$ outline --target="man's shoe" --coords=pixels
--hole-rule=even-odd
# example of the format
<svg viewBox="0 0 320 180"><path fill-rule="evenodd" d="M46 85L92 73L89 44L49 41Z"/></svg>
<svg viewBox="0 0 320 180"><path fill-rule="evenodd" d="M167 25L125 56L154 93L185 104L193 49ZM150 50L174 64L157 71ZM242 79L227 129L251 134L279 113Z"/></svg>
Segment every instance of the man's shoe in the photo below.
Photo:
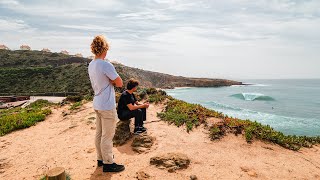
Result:
<svg viewBox="0 0 320 180"><path fill-rule="evenodd" d="M103 161L101 160L97 160L97 163L98 167L104 166L103 165Z"/></svg>
<svg viewBox="0 0 320 180"><path fill-rule="evenodd" d="M141 128L140 126L140 130L143 132L147 131L147 128L146 128L142 126Z"/></svg>
<svg viewBox="0 0 320 180"><path fill-rule="evenodd" d="M103 164L103 172L120 172L126 169L125 168L123 165L119 165L115 163L111 164Z"/></svg>
<svg viewBox="0 0 320 180"><path fill-rule="evenodd" d="M140 129L142 128L137 127L139 128L135 128L134 130L134 134L137 135L142 133L144 132Z"/></svg>

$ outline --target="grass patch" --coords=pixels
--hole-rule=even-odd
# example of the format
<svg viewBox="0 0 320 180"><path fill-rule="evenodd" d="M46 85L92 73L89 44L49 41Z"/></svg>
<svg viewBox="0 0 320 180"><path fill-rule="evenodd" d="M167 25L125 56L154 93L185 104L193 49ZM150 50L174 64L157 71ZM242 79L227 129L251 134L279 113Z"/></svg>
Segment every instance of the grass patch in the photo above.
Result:
<svg viewBox="0 0 320 180"><path fill-rule="evenodd" d="M80 101L78 102L76 102L71 105L69 109L70 110L77 110L78 109L82 106L82 102Z"/></svg>
<svg viewBox="0 0 320 180"><path fill-rule="evenodd" d="M4 110L1 111L0 118L0 136L2 136L15 130L26 128L32 126L38 122L44 120L47 115L51 114L51 110L47 107L53 104L45 100L37 100L29 105L25 108L15 108Z"/></svg>
<svg viewBox="0 0 320 180"><path fill-rule="evenodd" d="M185 101L177 100L173 99L173 100L168 101L164 112L158 113L158 117L163 120L167 121L176 125L177 126L185 125L187 129L188 132L193 129L193 127L199 126L200 124L205 123L205 119L209 117L223 117L223 114L207 109L202 106L198 104L192 104L184 102Z"/></svg>
<svg viewBox="0 0 320 180"><path fill-rule="evenodd" d="M179 127L185 125L188 132L201 124L207 125L206 119L211 117L218 118L223 120L221 123L215 124L209 127L209 135L211 140L219 139L228 133L240 134L244 135L247 142L250 143L256 139L277 144L285 148L293 150L298 150L302 147L312 147L312 145L320 143L320 136L314 137L301 136L289 135L285 135L281 132L275 130L268 125L263 125L255 121L255 122L248 120L243 120L236 118L230 117L214 110L210 110L200 105L196 104L192 104L179 100L171 98L168 101L164 110L157 114L159 118L170 123L175 125Z"/></svg>
<svg viewBox="0 0 320 180"><path fill-rule="evenodd" d="M154 88L142 88L138 90L137 95L139 99L139 100L146 99L148 102L157 104L162 102L168 98L172 98L171 97L167 95L165 91L161 90L158 90Z"/></svg>
<svg viewBox="0 0 320 180"><path fill-rule="evenodd" d="M66 172L66 180L71 180L71 178L70 174ZM44 176L39 179L41 180L46 180L47 178L45 174Z"/></svg>

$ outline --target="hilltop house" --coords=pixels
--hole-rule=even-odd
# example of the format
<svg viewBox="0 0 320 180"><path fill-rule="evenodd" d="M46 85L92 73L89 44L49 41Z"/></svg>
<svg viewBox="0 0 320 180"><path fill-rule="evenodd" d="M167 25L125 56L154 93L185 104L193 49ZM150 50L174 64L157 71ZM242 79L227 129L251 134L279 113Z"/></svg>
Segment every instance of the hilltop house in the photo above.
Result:
<svg viewBox="0 0 320 180"><path fill-rule="evenodd" d="M0 49L6 50L10 50L7 46L3 45L0 45Z"/></svg>
<svg viewBox="0 0 320 180"><path fill-rule="evenodd" d="M75 54L76 57L82 57L84 56L80 53Z"/></svg>
<svg viewBox="0 0 320 180"><path fill-rule="evenodd" d="M21 45L20 48L20 50L31 50L30 46L26 45Z"/></svg>
<svg viewBox="0 0 320 180"><path fill-rule="evenodd" d="M45 52L51 52L50 49L46 48L43 48L42 51Z"/></svg>
<svg viewBox="0 0 320 180"><path fill-rule="evenodd" d="M65 50L62 50L61 53L67 55L69 55L69 52Z"/></svg>

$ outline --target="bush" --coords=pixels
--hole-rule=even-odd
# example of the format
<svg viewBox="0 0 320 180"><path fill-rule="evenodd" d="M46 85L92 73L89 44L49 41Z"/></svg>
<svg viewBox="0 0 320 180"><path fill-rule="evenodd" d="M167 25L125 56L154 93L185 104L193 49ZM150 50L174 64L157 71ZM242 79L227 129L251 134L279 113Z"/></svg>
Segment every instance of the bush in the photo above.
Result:
<svg viewBox="0 0 320 180"><path fill-rule="evenodd" d="M72 102L78 102L82 100L83 98L84 97L80 95L76 95L70 96L72 95L68 95L66 99L67 101Z"/></svg>
<svg viewBox="0 0 320 180"><path fill-rule="evenodd" d="M75 102L74 105L73 103L69 109L70 110L74 110L78 109L82 106L82 102Z"/></svg>
<svg viewBox="0 0 320 180"><path fill-rule="evenodd" d="M43 108L52 104L47 101L43 100L37 100L26 107L28 108L15 108L1 111L0 120L0 136L2 136L6 134L15 130L26 128L32 126L38 122L44 120L47 115L51 114L51 110L47 108Z"/></svg>

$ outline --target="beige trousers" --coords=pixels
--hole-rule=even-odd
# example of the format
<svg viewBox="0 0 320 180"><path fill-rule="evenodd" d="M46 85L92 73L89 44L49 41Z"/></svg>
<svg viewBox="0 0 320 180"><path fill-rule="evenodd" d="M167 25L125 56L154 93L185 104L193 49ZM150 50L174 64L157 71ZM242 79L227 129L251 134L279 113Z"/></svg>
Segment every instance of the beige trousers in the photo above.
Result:
<svg viewBox="0 0 320 180"><path fill-rule="evenodd" d="M113 146L113 139L115 132L117 117L116 109L112 109L114 110L95 110L96 114L96 130L95 143L97 154L97 160L103 160L104 165L105 164L111 164L114 162L113 159L113 154L112 150Z"/></svg>

